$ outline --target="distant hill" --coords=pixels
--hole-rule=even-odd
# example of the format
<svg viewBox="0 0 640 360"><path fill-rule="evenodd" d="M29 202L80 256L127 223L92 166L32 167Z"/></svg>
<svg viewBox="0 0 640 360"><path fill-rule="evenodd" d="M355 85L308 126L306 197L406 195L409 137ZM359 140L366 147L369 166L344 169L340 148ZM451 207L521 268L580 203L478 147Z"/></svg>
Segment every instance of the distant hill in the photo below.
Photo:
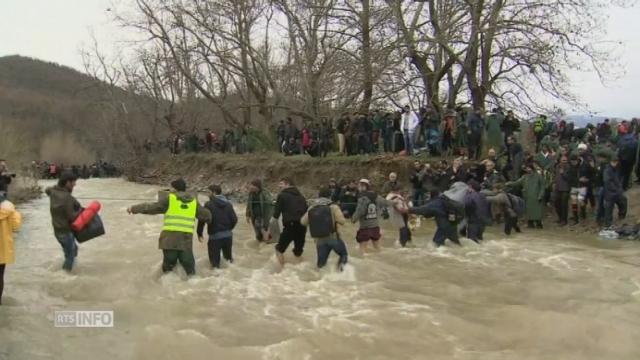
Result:
<svg viewBox="0 0 640 360"><path fill-rule="evenodd" d="M21 56L0 57L0 117L3 129L19 136L23 139L21 149L3 149L0 142L0 158L3 152L17 152L22 158L72 162L86 162L101 158L112 158L121 157L127 148L115 133L113 123L104 118L100 109L100 102L106 98L105 85L89 76L68 67Z"/></svg>

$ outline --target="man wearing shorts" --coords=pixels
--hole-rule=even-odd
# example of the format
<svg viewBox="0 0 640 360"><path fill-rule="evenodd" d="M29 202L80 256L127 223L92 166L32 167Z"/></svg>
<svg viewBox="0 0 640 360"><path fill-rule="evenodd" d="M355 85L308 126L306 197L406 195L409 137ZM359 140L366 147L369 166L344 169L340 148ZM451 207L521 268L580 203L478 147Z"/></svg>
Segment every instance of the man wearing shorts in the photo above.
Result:
<svg viewBox="0 0 640 360"><path fill-rule="evenodd" d="M593 170L589 164L585 162L579 157L576 155L571 155L569 173L570 194L572 209L574 224L578 224L580 219L586 219L586 205L585 201L587 196L587 190L590 180L593 176Z"/></svg>
<svg viewBox="0 0 640 360"><path fill-rule="evenodd" d="M352 223L359 222L359 229L356 235L356 239L359 245L361 253L367 252L369 242L371 242L376 250L379 250L379 242L381 235L379 224L379 218L383 208L386 208L390 202L377 195L371 188L371 183L366 179L361 179L358 186L359 190L359 196L356 209L352 217Z"/></svg>

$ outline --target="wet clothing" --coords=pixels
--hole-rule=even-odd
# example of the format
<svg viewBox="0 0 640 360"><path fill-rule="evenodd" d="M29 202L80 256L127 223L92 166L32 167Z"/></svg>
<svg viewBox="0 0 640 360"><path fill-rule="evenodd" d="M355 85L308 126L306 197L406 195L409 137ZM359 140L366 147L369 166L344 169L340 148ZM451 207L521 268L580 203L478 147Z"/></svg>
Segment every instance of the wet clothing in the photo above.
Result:
<svg viewBox="0 0 640 360"><path fill-rule="evenodd" d="M346 246L340 235L340 228L346 224L346 221L340 208L329 199L324 198L320 198L311 201L311 206L309 210L317 206L330 206L332 218L333 218L335 228L335 232L327 237L319 238L315 238L317 253L317 265L319 269L325 266L332 250L339 256L339 265L343 265L347 263L348 257ZM300 221L303 226L309 226L309 211L301 219Z"/></svg>
<svg viewBox="0 0 640 360"><path fill-rule="evenodd" d="M390 220L394 227L398 229L399 234L399 238L400 244L404 247L408 242L412 240L411 236L411 232L408 226L408 216L399 210L408 210L408 205L404 198L397 194L392 193L387 195L386 199L392 204L389 211Z"/></svg>
<svg viewBox="0 0 640 360"><path fill-rule="evenodd" d="M488 225L492 222L491 215L490 205L484 194L473 191L467 193L464 199L465 213L467 220L467 237L472 240L478 242L479 240L483 240L483 235L486 225Z"/></svg>
<svg viewBox="0 0 640 360"><path fill-rule="evenodd" d="M179 250L163 249L163 256L162 269L163 273L172 272L179 261L187 275L195 275L195 260L192 249L183 250Z"/></svg>
<svg viewBox="0 0 640 360"><path fill-rule="evenodd" d="M216 195L209 200L204 206L212 213L212 221L207 224L209 239L207 244L208 248L208 254L211 265L215 268L219 268L220 264L220 255L221 251L226 261L233 262L232 251L233 236L232 231L236 226L238 219L232 204L222 195ZM205 223L199 221L197 231L199 238L203 233Z"/></svg>
<svg viewBox="0 0 640 360"><path fill-rule="evenodd" d="M294 255L298 257L302 255L306 236L307 228L301 224L300 220L308 209L306 200L296 187L290 187L281 191L277 198L273 216L276 220L282 215L283 230L278 241L275 248L280 253L284 253L293 241L294 247L293 251Z"/></svg>
<svg viewBox="0 0 640 360"><path fill-rule="evenodd" d="M279 253L285 253L292 241L294 244L293 252L296 257L300 257L303 253L307 228L300 223L300 221L290 221L288 222L283 222L283 229L278 242L275 247Z"/></svg>
<svg viewBox="0 0 640 360"><path fill-rule="evenodd" d="M232 252L232 248L233 240L231 236L224 238L220 238L214 239L210 237L208 243L207 242L209 260L213 268L219 268L221 260L221 253L225 260L231 263L233 262Z"/></svg>
<svg viewBox="0 0 640 360"><path fill-rule="evenodd" d="M283 223L288 222L300 221L301 217L306 213L308 207L306 200L296 187L290 187L283 190L278 194L273 214L273 217L277 219L282 215L282 219Z"/></svg>
<svg viewBox="0 0 640 360"><path fill-rule="evenodd" d="M52 219L52 224L54 229L54 233L59 234L71 233L71 224L76 218L82 209L80 203L72 196L70 191L65 188L56 186L45 189L45 193L50 197L50 211Z"/></svg>
<svg viewBox="0 0 640 360"><path fill-rule="evenodd" d="M360 194L355 212L352 217L352 222L354 223L359 222L359 229L371 229L379 227L379 219L382 213L382 210L388 206L389 202L372 191L368 191Z"/></svg>
<svg viewBox="0 0 640 360"><path fill-rule="evenodd" d="M256 238L259 241L264 241L263 233L269 230L269 222L273 215L273 201L270 193L265 190L260 190L257 192L251 192L248 197L246 210L245 214L246 218L250 219L255 232Z"/></svg>
<svg viewBox="0 0 640 360"><path fill-rule="evenodd" d="M518 225L518 215L514 209L514 205L510 195L504 192L486 192L487 200L501 212L505 220L504 231L506 235L510 235L513 230L520 233L520 229Z"/></svg>
<svg viewBox="0 0 640 360"><path fill-rule="evenodd" d="M457 229L457 223L449 220L447 205L443 196L438 196L438 197L431 199L423 206L409 209L409 213L423 216L427 218L434 217L437 228L433 238L433 241L437 247L445 244L445 240L448 239L460 245Z"/></svg>
<svg viewBox="0 0 640 360"><path fill-rule="evenodd" d="M160 233L159 242L159 249L168 250L191 251L192 247L193 233L170 231L164 230ZM169 197L163 198L161 197L157 202L140 204L131 207L132 214L139 214L154 215L165 214L169 208ZM198 204L197 203L195 218L199 221L207 223L211 222L211 214L209 210ZM185 192L175 192L177 200L184 203L189 203L194 200L194 196Z"/></svg>
<svg viewBox="0 0 640 360"><path fill-rule="evenodd" d="M205 205L205 208L208 209L211 214L212 218L211 222L207 223L200 221L198 222L197 233L199 237L203 235L204 227L206 223L210 240L229 238L232 236L232 231L235 227L237 225L238 219L232 204L222 195L216 195L209 200Z"/></svg>
<svg viewBox="0 0 640 360"><path fill-rule="evenodd" d="M57 240L61 246L63 250L65 260L63 264L63 269L67 271L71 271L73 267L75 259L78 253L78 246L74 234L70 232L66 233L56 233L55 236Z"/></svg>

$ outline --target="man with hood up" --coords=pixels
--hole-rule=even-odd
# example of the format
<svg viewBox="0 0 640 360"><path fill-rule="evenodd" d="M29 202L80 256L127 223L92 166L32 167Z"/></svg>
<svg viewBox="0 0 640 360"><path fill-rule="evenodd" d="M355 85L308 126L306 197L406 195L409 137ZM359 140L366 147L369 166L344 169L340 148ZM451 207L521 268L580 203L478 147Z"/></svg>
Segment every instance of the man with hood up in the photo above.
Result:
<svg viewBox="0 0 640 360"><path fill-rule="evenodd" d="M205 204L205 208L209 210L212 216L212 221L208 223L198 221L197 233L199 242L203 243L203 231L206 223L209 236L208 244L208 254L210 262L213 268L220 268L221 252L223 256L229 263L233 263L232 250L233 235L232 231L237 224L238 219L232 204L229 201L222 193L222 188L218 185L212 185L209 187L210 195L210 200Z"/></svg>
<svg viewBox="0 0 640 360"><path fill-rule="evenodd" d="M171 183L172 190L167 197L160 196L157 202L134 205L126 210L130 214L140 214L153 215L164 214L164 224L159 239L159 247L163 252L162 272L166 273L171 272L179 261L187 275L195 275L195 261L192 246L193 236L196 220L207 223L211 222L211 212L200 205L194 196L186 192L187 186L183 179L178 179Z"/></svg>
<svg viewBox="0 0 640 360"><path fill-rule="evenodd" d="M295 186L291 180L287 178L281 178L279 185L281 192L278 194L273 215L273 219L278 219L282 215L283 230L275 247L277 259L281 266L284 266L284 254L292 241L294 244L293 252L296 257L300 258L303 252L307 229L300 221L302 217L307 211L307 203L305 198Z"/></svg>
<svg viewBox="0 0 640 360"><path fill-rule="evenodd" d="M362 178L359 182L359 196L356 209L352 217L352 223L359 222L359 228L356 237L361 252L364 253L368 250L368 243L371 241L375 249L379 250L379 242L381 235L379 224L379 218L382 214L382 210L392 204L372 191L370 181Z"/></svg>
<svg viewBox="0 0 640 360"><path fill-rule="evenodd" d="M345 225L346 221L339 206L333 203L330 198L331 194L331 190L327 188L320 189L318 198L310 201L311 205L308 211L303 216L300 221L303 226L308 226L311 234L315 241L317 250L317 265L319 269L325 266L332 250L339 256L337 267L340 272L347 262L348 258L347 248L339 233L340 228Z"/></svg>

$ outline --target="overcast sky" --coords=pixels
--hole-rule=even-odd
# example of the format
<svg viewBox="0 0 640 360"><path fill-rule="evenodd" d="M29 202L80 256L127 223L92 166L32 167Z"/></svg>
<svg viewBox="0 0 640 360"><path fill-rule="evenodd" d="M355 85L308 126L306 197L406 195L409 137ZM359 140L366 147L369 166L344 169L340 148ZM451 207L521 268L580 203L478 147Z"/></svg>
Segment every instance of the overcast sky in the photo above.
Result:
<svg viewBox="0 0 640 360"><path fill-rule="evenodd" d="M82 70L82 62L79 51L82 45L90 42L90 31L94 32L101 43L108 44L121 35L120 30L109 23L108 9L112 0L0 0L0 56L19 54L58 63ZM629 9L614 9L609 11L608 39L621 41L623 45L621 56L627 74L622 79L610 84L602 85L595 74L589 73L575 74L573 87L582 100L591 105L591 110L600 115L620 117L640 116L640 34L640 6Z"/></svg>

